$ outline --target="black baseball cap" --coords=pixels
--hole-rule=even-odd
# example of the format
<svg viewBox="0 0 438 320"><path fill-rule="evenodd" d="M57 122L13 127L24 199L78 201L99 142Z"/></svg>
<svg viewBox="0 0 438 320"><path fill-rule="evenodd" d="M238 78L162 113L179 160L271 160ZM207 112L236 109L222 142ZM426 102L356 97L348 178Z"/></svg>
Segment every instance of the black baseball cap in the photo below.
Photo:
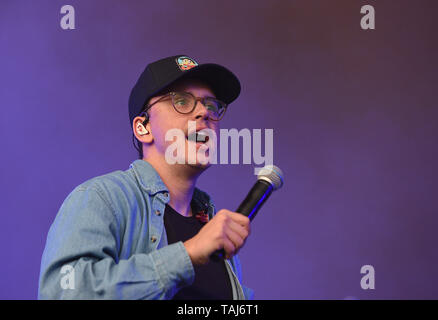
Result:
<svg viewBox="0 0 438 320"><path fill-rule="evenodd" d="M223 66L211 63L199 64L193 59L185 55L176 55L159 60L148 64L140 76L132 90L129 99L129 111L130 125L132 126L133 119L141 113L146 105L147 101L155 95L176 81L185 78L195 78L205 83L211 88L217 99L229 104L239 96L241 89L240 83L238 79L233 73Z"/></svg>

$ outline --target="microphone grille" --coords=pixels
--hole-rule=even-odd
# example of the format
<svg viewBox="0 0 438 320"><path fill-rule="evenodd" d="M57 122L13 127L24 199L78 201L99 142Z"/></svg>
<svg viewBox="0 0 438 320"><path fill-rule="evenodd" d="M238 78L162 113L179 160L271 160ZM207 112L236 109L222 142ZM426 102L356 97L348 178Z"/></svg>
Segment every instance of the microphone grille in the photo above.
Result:
<svg viewBox="0 0 438 320"><path fill-rule="evenodd" d="M272 184L275 191L276 190L280 188L281 188L284 182L283 174L281 170L277 167L273 165L268 165L259 170L257 177L258 180L264 180Z"/></svg>

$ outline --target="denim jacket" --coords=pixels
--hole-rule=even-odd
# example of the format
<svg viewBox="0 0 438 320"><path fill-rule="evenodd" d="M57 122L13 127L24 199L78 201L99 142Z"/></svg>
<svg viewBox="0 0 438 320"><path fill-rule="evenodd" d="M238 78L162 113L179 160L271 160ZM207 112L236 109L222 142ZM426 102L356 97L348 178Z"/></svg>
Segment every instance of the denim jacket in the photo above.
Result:
<svg viewBox="0 0 438 320"><path fill-rule="evenodd" d="M115 171L105 175L93 178L76 187L65 199L49 231L41 263L38 295L38 299L171 299L179 289L192 284L196 275L190 258L182 242L168 245L163 218L165 206L169 201L168 190L155 170L149 163L143 160L135 160L126 171ZM241 285L241 268L237 255L225 262L230 279L234 299L251 299L253 293L251 289ZM210 219L215 213L215 208L209 196L196 187L191 204L206 209Z"/></svg>

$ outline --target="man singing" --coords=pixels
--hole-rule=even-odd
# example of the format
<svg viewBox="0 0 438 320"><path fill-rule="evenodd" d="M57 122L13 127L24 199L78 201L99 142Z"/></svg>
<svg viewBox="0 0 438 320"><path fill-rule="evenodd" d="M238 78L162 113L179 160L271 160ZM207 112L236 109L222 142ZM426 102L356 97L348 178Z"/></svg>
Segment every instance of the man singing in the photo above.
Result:
<svg viewBox="0 0 438 320"><path fill-rule="evenodd" d="M165 58L147 65L131 92L129 100L129 116L140 159L134 161L126 171L117 171L93 178L76 187L64 201L49 231L42 259L38 295L40 299L250 299L253 291L241 284L241 270L237 254L244 244L250 232L249 219L241 214L224 209L216 211L208 194L196 188L197 179L211 164L205 159L215 146L210 143L203 131L209 130L219 136L219 124L229 104L240 95L240 83L236 76L226 68L217 64L199 64L193 59L184 55ZM169 147L175 142L169 140L165 133L176 129L185 134L183 161L169 161ZM212 254L222 249L226 259L213 259ZM189 150L204 151L196 153L194 161L187 161L190 157Z"/></svg>

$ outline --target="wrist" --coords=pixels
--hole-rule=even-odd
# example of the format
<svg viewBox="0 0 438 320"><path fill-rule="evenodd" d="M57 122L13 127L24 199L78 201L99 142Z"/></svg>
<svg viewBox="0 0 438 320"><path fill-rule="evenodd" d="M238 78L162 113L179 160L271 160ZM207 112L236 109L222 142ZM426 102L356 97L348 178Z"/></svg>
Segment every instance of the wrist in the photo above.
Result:
<svg viewBox="0 0 438 320"><path fill-rule="evenodd" d="M194 265L196 264L194 260L195 260L193 254L193 245L191 239L187 240L188 241L183 242L183 244L192 263Z"/></svg>

